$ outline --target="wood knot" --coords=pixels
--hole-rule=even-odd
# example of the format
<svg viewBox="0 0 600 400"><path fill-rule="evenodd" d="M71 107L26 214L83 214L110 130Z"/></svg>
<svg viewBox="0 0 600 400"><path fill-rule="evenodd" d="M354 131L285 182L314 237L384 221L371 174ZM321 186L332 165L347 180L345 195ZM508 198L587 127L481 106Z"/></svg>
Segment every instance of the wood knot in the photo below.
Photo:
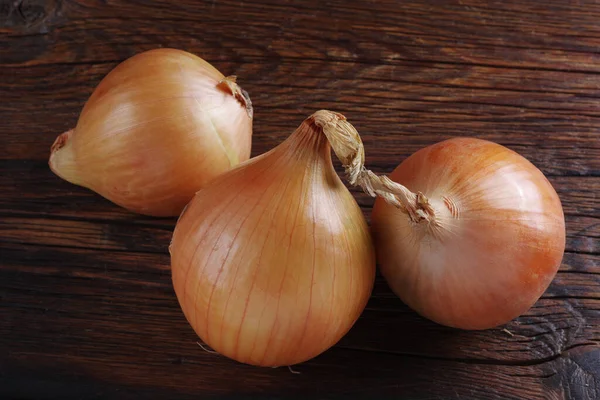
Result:
<svg viewBox="0 0 600 400"><path fill-rule="evenodd" d="M46 21L60 13L60 6L61 0L9 0L0 2L0 27L15 28L20 32L24 31L30 33L44 34L48 32L48 28L46 25Z"/></svg>

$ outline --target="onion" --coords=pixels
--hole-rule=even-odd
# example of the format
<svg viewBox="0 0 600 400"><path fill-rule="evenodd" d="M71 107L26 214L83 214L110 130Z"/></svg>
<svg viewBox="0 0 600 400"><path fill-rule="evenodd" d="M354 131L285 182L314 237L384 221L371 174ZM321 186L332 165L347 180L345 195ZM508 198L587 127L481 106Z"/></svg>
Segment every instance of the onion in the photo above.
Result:
<svg viewBox="0 0 600 400"><path fill-rule="evenodd" d="M546 290L559 268L565 247L565 224L560 199L548 180L534 165L518 154L498 144L471 138L456 138L430 146L415 153L398 166L390 176L398 189L400 208L377 198L372 215L372 225L378 259L382 273L392 289L406 304L425 317L444 325L466 329L484 329L501 325L526 312Z"/></svg>
<svg viewBox="0 0 600 400"><path fill-rule="evenodd" d="M318 111L309 118L284 142L274 149L221 176L196 194L177 222L170 248L174 289L186 318L203 341L221 354L244 363L263 366L278 366L295 364L312 358L334 345L351 327L364 309L374 282L375 256L368 227L359 206L337 175L331 163L330 144L346 168L352 185L376 179L365 176L363 147L358 134L342 115L326 111Z"/></svg>
<svg viewBox="0 0 600 400"><path fill-rule="evenodd" d="M69 182L89 188L117 204L134 212L156 216L177 216L196 192L212 179L249 158L251 147L252 121L252 105L247 95L235 82L235 77L226 77L204 60L189 53L173 49L158 49L138 54L120 64L106 76L95 90L86 104L74 129L60 135L52 147L49 165L53 172Z"/></svg>

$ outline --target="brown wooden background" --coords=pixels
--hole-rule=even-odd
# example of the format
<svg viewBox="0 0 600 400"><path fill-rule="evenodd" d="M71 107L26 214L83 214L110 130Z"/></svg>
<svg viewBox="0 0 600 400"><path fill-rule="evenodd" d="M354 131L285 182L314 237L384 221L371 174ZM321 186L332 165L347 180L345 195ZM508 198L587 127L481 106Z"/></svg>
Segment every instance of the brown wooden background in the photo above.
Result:
<svg viewBox="0 0 600 400"><path fill-rule="evenodd" d="M0 399L177 399L261 397L265 398L544 399L600 399L600 2L551 0L510 1L270 0L257 1L37 0L0 0ZM162 46L180 48L200 55L226 74L236 74L255 104L254 155L279 144L305 117L321 107L343 112L362 134L372 169L387 173L417 148L454 136L470 135L497 141L525 155L548 176L561 197L566 215L568 235L563 265L550 289L528 314L506 325L512 336L500 328L479 332L465 332L445 328L420 318L395 298L380 277L362 319L337 346L315 359L295 367L299 375L285 369L262 369L242 365L201 350L177 303L170 280L168 246L175 219L155 219L130 214L89 191L59 180L47 168L48 151L56 135L74 126L82 106L102 77L121 61L138 52ZM356 194L367 216L374 201Z"/></svg>

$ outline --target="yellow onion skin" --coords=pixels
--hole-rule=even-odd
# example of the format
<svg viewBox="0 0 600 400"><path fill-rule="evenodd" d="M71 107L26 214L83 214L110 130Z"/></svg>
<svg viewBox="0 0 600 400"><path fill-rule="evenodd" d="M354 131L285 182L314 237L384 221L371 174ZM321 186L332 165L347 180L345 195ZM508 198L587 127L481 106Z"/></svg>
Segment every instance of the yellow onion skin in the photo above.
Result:
<svg viewBox="0 0 600 400"><path fill-rule="evenodd" d="M412 222L402 211L377 198L372 215L372 227L380 269L393 291L409 306L425 317L444 325L465 329L487 329L506 323L526 312L546 290L560 266L565 246L565 223L560 198L542 172L522 156L498 144L473 138L455 138L421 149L398 166L389 177L414 192L422 192L436 213L433 221Z"/></svg>
<svg viewBox="0 0 600 400"><path fill-rule="evenodd" d="M138 54L120 64L103 79L85 105L74 129L59 136L52 148L49 164L54 173L72 183L89 188L115 203L133 212L154 216L177 216L196 192L214 178L249 158L251 147L252 124L251 105L238 86L201 58L184 51L173 49L157 49ZM234 96L232 88L239 90Z"/></svg>
<svg viewBox="0 0 600 400"><path fill-rule="evenodd" d="M279 146L225 174L197 193L180 218L175 229L170 249L172 260L172 277L175 291L186 318L200 338L219 353L237 361L258 366L279 366L296 364L312 358L334 345L351 327L364 309L373 287L375 270L375 255L368 226L359 207L332 167L330 149L327 138L307 121Z"/></svg>

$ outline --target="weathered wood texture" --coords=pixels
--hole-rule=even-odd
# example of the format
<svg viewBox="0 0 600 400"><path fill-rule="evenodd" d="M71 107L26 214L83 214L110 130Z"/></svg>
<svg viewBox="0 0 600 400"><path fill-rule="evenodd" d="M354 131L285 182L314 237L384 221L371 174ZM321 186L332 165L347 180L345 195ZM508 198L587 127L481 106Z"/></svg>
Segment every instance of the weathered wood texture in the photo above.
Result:
<svg viewBox="0 0 600 400"><path fill-rule="evenodd" d="M258 397L263 398L560 399L600 399L600 86L600 2L459 0L455 1L265 1L0 0L0 333L0 399L138 398L177 399ZM143 50L166 46L184 49L202 56L226 74L236 73L256 106L253 155L261 153L279 143L311 112L324 107L345 113L363 135L370 167L379 172L389 171L416 149L449 137L469 135L500 142L527 157L547 175L561 196L567 219L567 248L560 272L541 300L526 314L502 328L472 333L444 328L420 318L399 301L379 277L367 310L346 337L330 351L295 368L299 370L251 368L203 351L180 310L171 285L167 247L175 220L134 216L96 195L58 179L47 168L48 151L56 135L73 126L85 101L102 77L121 61ZM374 201L356 192L367 217Z"/></svg>

